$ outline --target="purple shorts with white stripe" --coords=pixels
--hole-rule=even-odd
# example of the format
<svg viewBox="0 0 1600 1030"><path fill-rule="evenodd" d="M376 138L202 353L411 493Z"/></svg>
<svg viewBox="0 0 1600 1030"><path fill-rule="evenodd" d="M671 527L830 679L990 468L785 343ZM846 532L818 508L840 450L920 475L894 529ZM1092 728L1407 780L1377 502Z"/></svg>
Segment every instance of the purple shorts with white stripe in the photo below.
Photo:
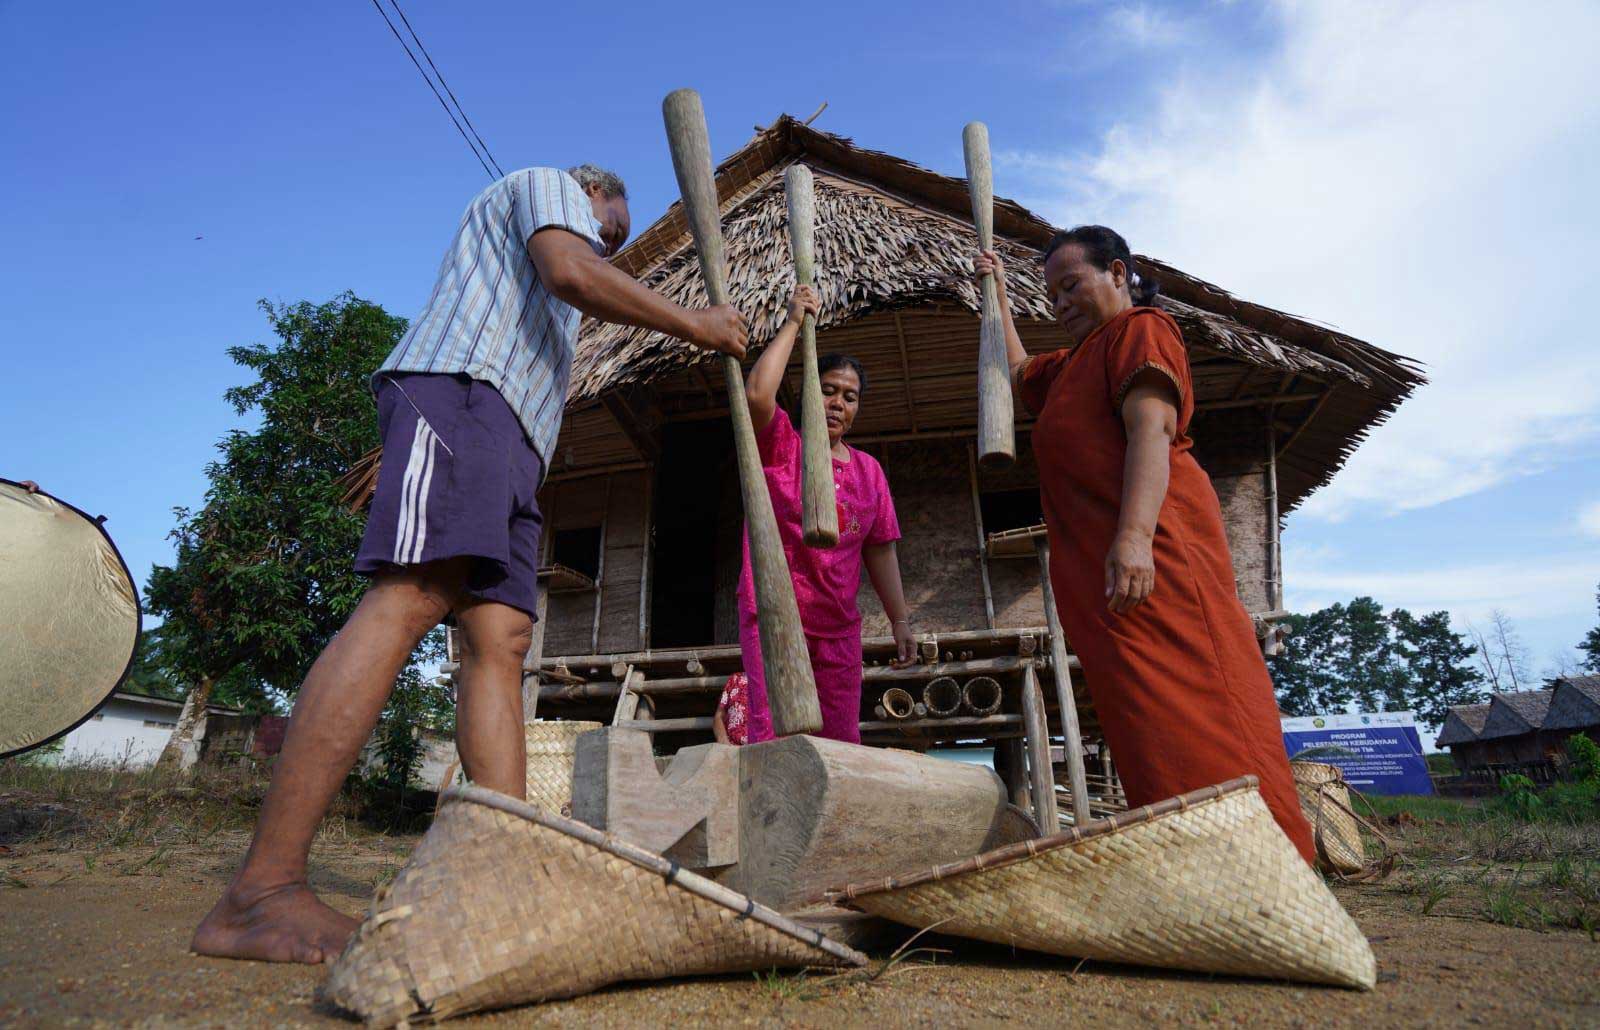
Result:
<svg viewBox="0 0 1600 1030"><path fill-rule="evenodd" d="M382 375L376 398L383 451L379 477L354 569L365 576L391 568L460 557L476 558L467 589L476 597L515 606L533 616L537 606L537 574L543 520L535 496L542 477L542 463L508 404L491 384L459 375L390 373Z"/></svg>

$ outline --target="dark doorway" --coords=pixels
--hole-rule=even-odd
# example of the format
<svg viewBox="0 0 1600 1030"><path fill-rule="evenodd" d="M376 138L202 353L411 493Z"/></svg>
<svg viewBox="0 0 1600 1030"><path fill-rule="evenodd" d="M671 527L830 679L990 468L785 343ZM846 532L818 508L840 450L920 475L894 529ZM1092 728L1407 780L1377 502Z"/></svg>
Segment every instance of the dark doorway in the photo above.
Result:
<svg viewBox="0 0 1600 1030"><path fill-rule="evenodd" d="M722 484L733 456L730 423L725 418L695 422L669 423L664 427L662 453L658 465L654 503L650 611L650 648L703 647L715 641L718 533L723 501Z"/></svg>
<svg viewBox="0 0 1600 1030"><path fill-rule="evenodd" d="M1026 489L993 491L980 493L980 509L983 531L987 534L1035 526L1043 522L1041 497L1038 487L1031 487Z"/></svg>

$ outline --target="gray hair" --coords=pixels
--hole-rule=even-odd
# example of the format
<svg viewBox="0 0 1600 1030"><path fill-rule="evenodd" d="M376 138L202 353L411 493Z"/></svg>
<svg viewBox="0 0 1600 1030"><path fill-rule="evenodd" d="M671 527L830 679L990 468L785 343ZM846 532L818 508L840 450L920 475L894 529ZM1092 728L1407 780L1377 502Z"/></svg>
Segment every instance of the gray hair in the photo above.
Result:
<svg viewBox="0 0 1600 1030"><path fill-rule="evenodd" d="M622 179L614 172L587 163L570 168L567 172L587 191L590 186L598 187L606 197L627 197L626 187Z"/></svg>

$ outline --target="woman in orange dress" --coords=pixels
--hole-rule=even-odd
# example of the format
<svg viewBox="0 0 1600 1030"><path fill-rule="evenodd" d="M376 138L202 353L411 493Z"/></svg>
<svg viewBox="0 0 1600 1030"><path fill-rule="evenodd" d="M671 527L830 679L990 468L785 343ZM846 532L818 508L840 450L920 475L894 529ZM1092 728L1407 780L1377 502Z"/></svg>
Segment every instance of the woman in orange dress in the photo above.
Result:
<svg viewBox="0 0 1600 1030"><path fill-rule="evenodd" d="M1021 401L1038 417L1032 435L1052 556L1051 577L1065 633L1080 661L1130 806L1137 807L1248 773L1259 778L1261 794L1280 825L1308 863L1315 858L1311 830L1300 809L1287 759L1272 685L1249 617L1238 597L1218 499L1208 477L1193 457L1187 432L1194 407L1187 353L1176 322L1153 304L1156 288L1136 277L1127 243L1109 228L1090 225L1057 234L1045 252L1044 281L1068 347L1030 358L1023 349L1006 303L1004 270L993 251L981 252L975 265L979 277L994 274L1006 319L1009 360Z"/></svg>

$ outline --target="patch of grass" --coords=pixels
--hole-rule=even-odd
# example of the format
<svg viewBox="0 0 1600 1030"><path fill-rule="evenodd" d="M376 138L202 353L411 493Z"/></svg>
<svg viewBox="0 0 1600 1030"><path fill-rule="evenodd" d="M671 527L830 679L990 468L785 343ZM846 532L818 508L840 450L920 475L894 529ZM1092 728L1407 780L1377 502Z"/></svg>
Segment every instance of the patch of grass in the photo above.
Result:
<svg viewBox="0 0 1600 1030"><path fill-rule="evenodd" d="M752 976L765 992L775 1000L781 1002L793 1000L803 1002L815 1000L821 996L821 992L809 982L804 971L788 974L781 973L775 969L764 971L754 971Z"/></svg>
<svg viewBox="0 0 1600 1030"><path fill-rule="evenodd" d="M72 767L16 758L0 760L0 843L50 847L71 847L84 850L85 869L93 870L92 853L139 847L168 848L213 843L219 834L251 830L267 785L267 775L249 766L222 767L198 766L189 772L130 767L126 761ZM341 795L324 827L324 836L364 833L356 822L356 803ZM166 857L151 856L143 866L164 865Z"/></svg>
<svg viewBox="0 0 1600 1030"><path fill-rule="evenodd" d="M1474 801L1428 795L1366 795L1377 815L1384 819L1409 817L1421 822L1465 823L1481 817L1481 806Z"/></svg>

